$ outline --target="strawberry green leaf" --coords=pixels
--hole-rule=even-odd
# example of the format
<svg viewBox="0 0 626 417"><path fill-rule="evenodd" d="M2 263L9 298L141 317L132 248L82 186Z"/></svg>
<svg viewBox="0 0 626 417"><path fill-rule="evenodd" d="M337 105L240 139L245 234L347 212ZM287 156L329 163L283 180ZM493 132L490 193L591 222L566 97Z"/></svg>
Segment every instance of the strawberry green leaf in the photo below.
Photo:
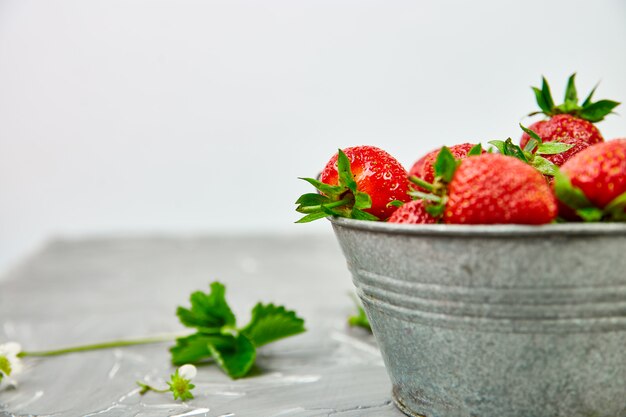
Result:
<svg viewBox="0 0 626 417"><path fill-rule="evenodd" d="M296 315L294 311L287 310L282 306L276 306L273 304L264 304L258 303L254 308L252 312L252 317L248 325L241 330L241 332L257 347L273 342L277 340L304 332L304 320Z"/></svg>
<svg viewBox="0 0 626 417"><path fill-rule="evenodd" d="M483 151L481 142L471 148L468 153L467 156L476 156L481 155Z"/></svg>
<svg viewBox="0 0 626 417"><path fill-rule="evenodd" d="M361 210L371 208L372 204L372 200L370 196L366 193L358 191L356 191L354 196L355 198L354 204L354 208L357 209Z"/></svg>
<svg viewBox="0 0 626 417"><path fill-rule="evenodd" d="M532 160L531 165L544 175L549 176L554 176L558 167L550 161L538 155L535 155Z"/></svg>
<svg viewBox="0 0 626 417"><path fill-rule="evenodd" d="M236 379L244 376L249 372L255 361L256 357L256 349L254 345L245 335L240 333L236 336L225 336L229 343L226 345L222 343L218 344L209 344L208 348L216 362L230 377Z"/></svg>
<svg viewBox="0 0 626 417"><path fill-rule="evenodd" d="M524 126L520 123L519 125L522 130L527 134L529 135L531 139L524 148L524 151L531 152L533 151L535 147L543 142L542 139L537 133L530 129ZM535 146L530 146L528 145L532 142Z"/></svg>
<svg viewBox="0 0 626 417"><path fill-rule="evenodd" d="M600 83L596 84L587 97L582 104L582 106L583 108L587 106L592 103L592 98L596 90L599 85L599 84Z"/></svg>
<svg viewBox="0 0 626 417"><path fill-rule="evenodd" d="M504 155L505 153L505 142L500 140L494 140L487 142L492 145L497 149L499 153Z"/></svg>
<svg viewBox="0 0 626 417"><path fill-rule="evenodd" d="M352 210L346 207L338 207L336 208L331 205L323 205L321 206L320 207L321 211L326 214L326 217L330 216L343 217L350 218L350 211Z"/></svg>
<svg viewBox="0 0 626 417"><path fill-rule="evenodd" d="M307 223L324 218L330 216L326 213L322 211L314 213L308 214L296 221L295 223Z"/></svg>
<svg viewBox="0 0 626 417"><path fill-rule="evenodd" d="M446 182L450 182L453 177L458 165L456 160L450 150L445 146L441 148L433 166L434 170L435 176L442 178Z"/></svg>
<svg viewBox="0 0 626 417"><path fill-rule="evenodd" d="M550 155L559 154L565 152L573 147L575 145L557 142L545 142L547 143L542 143L538 145L536 153L542 155Z"/></svg>
<svg viewBox="0 0 626 417"><path fill-rule="evenodd" d="M578 108L578 97L577 90L575 86L575 79L576 73L573 73L569 78L567 83L564 100L564 103L567 108L574 109Z"/></svg>
<svg viewBox="0 0 626 417"><path fill-rule="evenodd" d="M576 214L586 222L597 222L602 220L604 214L602 210L596 207L587 207L585 208L577 209Z"/></svg>
<svg viewBox="0 0 626 417"><path fill-rule="evenodd" d="M553 101L549 85L545 77L542 77L542 85L541 89L535 87L531 87L535 95L536 100L538 105L542 111L532 113L529 115L533 115L539 113L543 113L547 115L551 115L553 111L554 107L554 101Z"/></svg>
<svg viewBox="0 0 626 417"><path fill-rule="evenodd" d="M349 159L343 151L339 148L338 152L337 167L339 179L339 184L345 186L355 194L357 190L357 184L352 173Z"/></svg>
<svg viewBox="0 0 626 417"><path fill-rule="evenodd" d="M513 143L511 138L509 138L505 141L495 140L488 142L497 148L500 153L507 156L511 156L521 160L526 163L528 163L528 157L524 153L521 148Z"/></svg>
<svg viewBox="0 0 626 417"><path fill-rule="evenodd" d="M545 77L542 77L542 95L547 107L551 111L554 107L555 106L550 89L549 85Z"/></svg>
<svg viewBox="0 0 626 417"><path fill-rule="evenodd" d="M182 324L188 327L194 327L201 331L208 330L210 331L228 325L235 325L235 317L225 299L225 286L217 281L210 284L211 291L209 294L199 291L193 292L190 298L191 308L178 307L177 314Z"/></svg>
<svg viewBox="0 0 626 417"><path fill-rule="evenodd" d="M504 155L511 156L521 160L524 162L528 163L528 159L526 155L519 146L513 143L511 138L508 138L504 143L504 151L505 149Z"/></svg>
<svg viewBox="0 0 626 417"><path fill-rule="evenodd" d="M613 109L621 103L609 100L603 100L593 103L592 99L598 85L593 88L581 105L577 104L579 99L577 90L575 86L575 78L576 74L574 72L568 79L565 95L564 103L557 106L553 102L548 84L544 76L542 79L542 86L541 90L535 87L532 87L534 93L541 112L535 112L530 114L544 113L548 116L553 116L559 114L569 114L589 121L593 123L601 121L607 115L613 112Z"/></svg>
<svg viewBox="0 0 626 417"><path fill-rule="evenodd" d="M601 100L594 103L589 104L581 109L578 113L578 116L593 123L598 122L603 120L605 116L609 114L621 103L609 100Z"/></svg>
<svg viewBox="0 0 626 417"><path fill-rule="evenodd" d="M573 186L568 176L564 173L557 169L556 170L554 176L554 188L557 199L572 209L577 210L585 209L593 206L582 191L578 188Z"/></svg>
<svg viewBox="0 0 626 417"><path fill-rule="evenodd" d="M387 207L394 207L398 208L403 206L405 203L405 202L398 200L393 200L387 204Z"/></svg>
<svg viewBox="0 0 626 417"><path fill-rule="evenodd" d="M330 197L335 196L342 194L348 190L345 186L335 186L324 183L316 179L310 178L299 178L311 184L318 190L325 195ZM299 204L298 202L295 203Z"/></svg>
<svg viewBox="0 0 626 417"><path fill-rule="evenodd" d="M608 213L610 220L621 221L626 220L626 192L621 194L611 201L604 209L605 213Z"/></svg>
<svg viewBox="0 0 626 417"><path fill-rule="evenodd" d="M306 212L306 207L319 205L324 204L331 202L330 198L324 195L316 193L309 193L301 196L295 203L300 205L296 210L300 212Z"/></svg>
<svg viewBox="0 0 626 417"><path fill-rule="evenodd" d="M351 218L358 220L375 221L379 221L380 219L374 215L371 214L356 208L354 208L351 213Z"/></svg>
<svg viewBox="0 0 626 417"><path fill-rule="evenodd" d="M436 204L426 204L425 207L426 212L430 214L432 216L436 218L438 218L443 215L443 214L445 210L445 199L441 199L443 200L440 203Z"/></svg>
<svg viewBox="0 0 626 417"><path fill-rule="evenodd" d="M529 139L523 149L523 152L526 154L532 154L532 153L538 145L538 141L532 138L530 139Z"/></svg>
<svg viewBox="0 0 626 417"><path fill-rule="evenodd" d="M542 112L538 112L534 112L528 115L531 116L539 113L543 113L547 114L551 112L553 106L549 106L545 99L543 91L536 87L531 87L535 94L536 100L536 101Z"/></svg>
<svg viewBox="0 0 626 417"><path fill-rule="evenodd" d="M302 195L296 202L296 204L304 205L305 206L323 204L330 201L330 199L324 195L317 193L308 193Z"/></svg>

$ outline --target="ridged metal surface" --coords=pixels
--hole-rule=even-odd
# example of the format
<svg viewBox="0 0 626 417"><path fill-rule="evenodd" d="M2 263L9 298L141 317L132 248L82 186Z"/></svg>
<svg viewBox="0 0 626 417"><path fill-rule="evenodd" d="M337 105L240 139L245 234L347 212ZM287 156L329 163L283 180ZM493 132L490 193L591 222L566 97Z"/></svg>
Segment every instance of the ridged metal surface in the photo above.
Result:
<svg viewBox="0 0 626 417"><path fill-rule="evenodd" d="M486 226L402 225L334 219L332 223L382 352L393 386L393 397L399 408L409 415L432 417L626 417L626 224L564 224L535 227L508 225Z"/></svg>

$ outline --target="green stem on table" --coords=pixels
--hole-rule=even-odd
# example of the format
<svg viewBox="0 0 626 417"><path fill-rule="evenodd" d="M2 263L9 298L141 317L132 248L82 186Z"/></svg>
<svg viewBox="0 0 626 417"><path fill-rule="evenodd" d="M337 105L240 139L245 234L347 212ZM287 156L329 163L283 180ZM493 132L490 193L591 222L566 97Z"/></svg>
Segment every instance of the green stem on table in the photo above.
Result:
<svg viewBox="0 0 626 417"><path fill-rule="evenodd" d="M43 357L61 355L71 353L111 348L137 345L158 343L170 341L174 341L175 339L187 335L174 335L170 334L136 339L118 340L106 342L68 347L59 349L39 351L23 351L18 354L19 357Z"/></svg>
<svg viewBox="0 0 626 417"><path fill-rule="evenodd" d="M170 388L158 389L150 385L137 381L137 385L141 388L139 392L140 396L145 394L149 391L151 391L159 393L165 393L171 391L171 389Z"/></svg>

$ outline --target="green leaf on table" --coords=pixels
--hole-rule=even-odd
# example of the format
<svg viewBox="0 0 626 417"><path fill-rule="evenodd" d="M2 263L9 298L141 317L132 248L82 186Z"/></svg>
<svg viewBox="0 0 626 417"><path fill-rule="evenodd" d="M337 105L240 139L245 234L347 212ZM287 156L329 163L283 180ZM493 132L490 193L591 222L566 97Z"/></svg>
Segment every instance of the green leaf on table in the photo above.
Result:
<svg viewBox="0 0 626 417"><path fill-rule="evenodd" d="M252 316L250 322L241 331L254 345L258 347L277 340L304 332L305 331L304 320L296 315L294 311L287 310L284 306L277 306L273 304L265 304L259 303L252 309Z"/></svg>
<svg viewBox="0 0 626 417"><path fill-rule="evenodd" d="M256 350L255 345L243 334L241 333L236 336L223 336L227 343L215 344L209 344L208 347L215 362L232 378L240 378L246 375L254 364L256 357Z"/></svg>
<svg viewBox="0 0 626 417"><path fill-rule="evenodd" d="M195 364L211 358L211 352L208 345L215 342L216 337L197 333L189 336L176 339L176 345L169 349L172 355L171 360L174 365Z"/></svg>
<svg viewBox="0 0 626 417"><path fill-rule="evenodd" d="M360 327L372 332L372 330L364 309L360 304L356 303L357 314L348 317L348 324L353 327Z"/></svg>
<svg viewBox="0 0 626 417"><path fill-rule="evenodd" d="M254 363L256 356L256 348L276 340L304 332L304 320L291 311L282 306L258 303L253 309L250 322L240 330L235 327L236 320L225 299L225 287L218 282L212 282L211 293L194 292L191 297L192 308L188 309L179 307L177 313L181 322L187 326L197 328L197 333L176 339L176 345L170 348L172 362L176 365L193 364L213 360L232 378L238 378L246 375Z"/></svg>
<svg viewBox="0 0 626 417"><path fill-rule="evenodd" d="M217 281L210 284L211 292L207 294L201 291L193 292L190 298L191 308L178 307L177 314L182 324L188 327L196 328L199 330L208 330L222 327L226 325L234 326L236 322L235 317L225 299L225 286Z"/></svg>

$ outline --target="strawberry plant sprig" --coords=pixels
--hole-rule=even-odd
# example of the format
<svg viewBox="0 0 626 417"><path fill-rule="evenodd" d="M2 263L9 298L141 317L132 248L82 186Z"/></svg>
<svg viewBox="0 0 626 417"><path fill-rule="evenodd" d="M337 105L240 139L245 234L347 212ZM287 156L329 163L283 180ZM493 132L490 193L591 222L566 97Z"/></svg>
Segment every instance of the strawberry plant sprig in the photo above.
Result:
<svg viewBox="0 0 626 417"><path fill-rule="evenodd" d="M196 329L196 333L176 339L176 345L170 349L172 362L176 365L201 363L207 361L215 361L222 370L232 378L239 378L247 375L255 362L257 348L280 339L304 332L304 320L296 315L294 311L287 310L282 306L259 303L253 308L250 322L245 326L240 328L236 327L236 319L225 298L225 288L220 282L213 282L210 286L210 294L199 291L193 293L190 298L191 308L178 307L177 314L183 325Z"/></svg>
<svg viewBox="0 0 626 417"><path fill-rule="evenodd" d="M426 191L426 192L415 190L409 192L410 196L416 199L421 199L425 201L425 210L432 216L438 219L443 215L447 201L447 195L448 185L452 180L453 176L461 161L456 159L448 147L444 146L439 152L433 165L434 173L434 182L430 183L416 176L409 176L410 181ZM469 157L480 155L482 152L482 145L479 143L470 149L467 155Z"/></svg>
<svg viewBox="0 0 626 417"><path fill-rule="evenodd" d="M565 92L564 103L555 106L550 89L549 85L545 77L542 77L542 88L531 87L535 95L536 101L541 110L528 114L531 116L538 114L544 114L549 117L561 114L568 114L587 121L594 123L601 121L617 107L621 103L610 100L600 100L596 102L591 101L598 86L598 84L593 88L582 104L579 104L578 93L575 84L575 79L576 73L573 73L568 80Z"/></svg>
<svg viewBox="0 0 626 417"><path fill-rule="evenodd" d="M530 129L524 126L520 123L520 128L532 138L527 142L523 148L513 143L511 138L506 139L505 141L497 140L487 142L494 146L501 154L514 157L534 167L543 174L547 176L554 176L557 170L557 166L541 155L556 155L567 151L575 145L557 142L543 142L540 136Z"/></svg>
<svg viewBox="0 0 626 417"><path fill-rule="evenodd" d="M207 294L198 290L190 295L191 308L178 307L176 313L183 325L194 328L196 332L190 335L167 335L96 343L49 350L33 351L23 350L18 343L12 342L0 344L0 383L7 380L12 383L14 377L23 369L23 358L34 357L44 357L104 349L165 342L175 340L177 344L170 349L172 364L182 367L171 376L167 389L159 389L138 381L141 395L148 391L163 392L171 391L175 399L185 400L193 398L191 379L195 374L195 364L214 360L231 378L239 378L248 374L255 361L257 348L280 339L304 332L304 320L285 307L272 304L257 303L253 309L250 322L242 328L236 327L236 319L225 299L225 286L218 282L210 283L211 292Z"/></svg>
<svg viewBox="0 0 626 417"><path fill-rule="evenodd" d="M372 206L372 201L370 195L358 190L350 165L350 161L344 152L339 148L337 160L338 185L330 185L313 178L300 178L314 186L320 193L309 193L302 195L295 203L299 205L295 210L306 215L295 223L305 223L331 216L345 217L362 220L369 220L378 221L378 217L364 211Z"/></svg>

